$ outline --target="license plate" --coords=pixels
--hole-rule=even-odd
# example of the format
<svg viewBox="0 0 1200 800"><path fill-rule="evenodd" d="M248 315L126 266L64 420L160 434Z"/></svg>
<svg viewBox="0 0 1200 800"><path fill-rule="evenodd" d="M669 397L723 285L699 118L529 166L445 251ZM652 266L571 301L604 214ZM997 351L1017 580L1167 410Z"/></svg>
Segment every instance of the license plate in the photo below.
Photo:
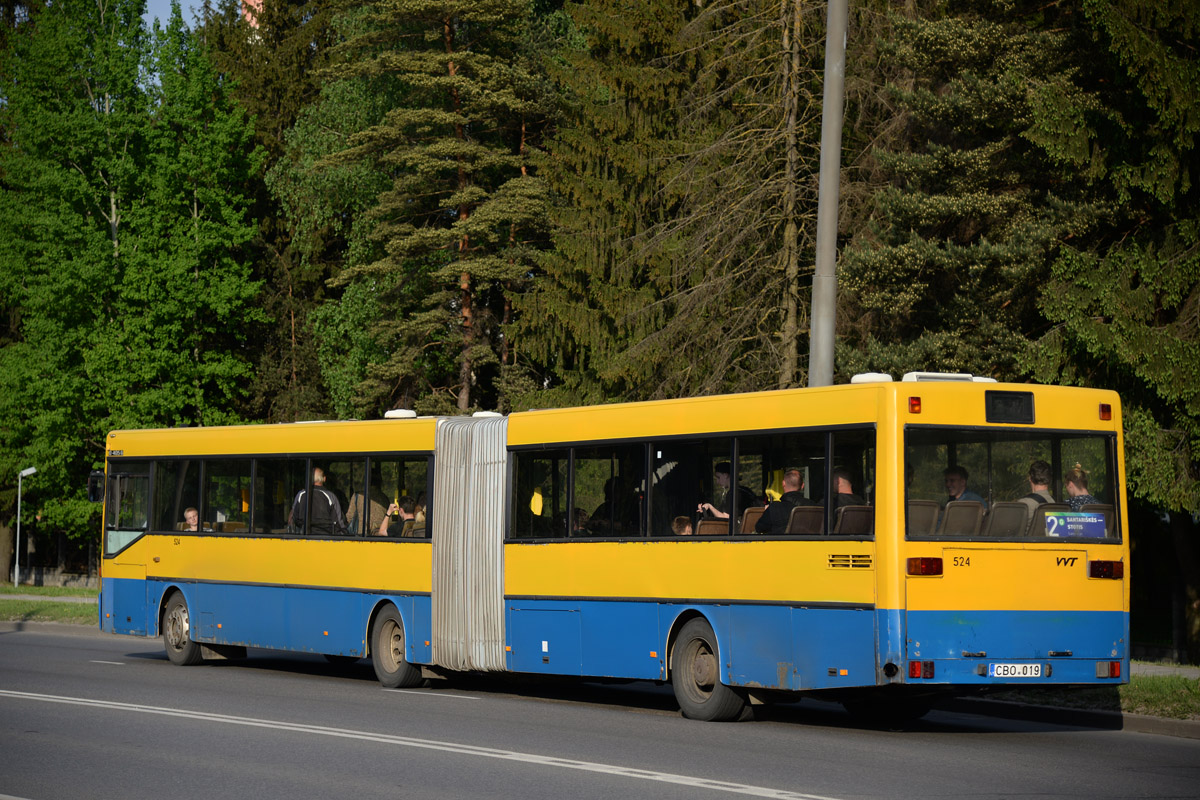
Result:
<svg viewBox="0 0 1200 800"><path fill-rule="evenodd" d="M1041 678L1043 665L1039 663L1026 664L1010 663L990 663L988 669L988 677L997 678Z"/></svg>

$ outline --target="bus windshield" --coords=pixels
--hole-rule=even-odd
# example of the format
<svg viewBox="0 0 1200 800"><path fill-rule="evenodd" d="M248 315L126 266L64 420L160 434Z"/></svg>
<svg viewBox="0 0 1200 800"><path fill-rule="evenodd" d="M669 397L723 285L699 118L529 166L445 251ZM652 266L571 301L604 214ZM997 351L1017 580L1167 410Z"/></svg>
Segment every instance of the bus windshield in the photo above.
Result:
<svg viewBox="0 0 1200 800"><path fill-rule="evenodd" d="M908 427L905 434L907 514L906 525L908 538L1013 538L1055 541L1067 538L1119 540L1115 450L1115 437L1111 434L990 428L982 429Z"/></svg>

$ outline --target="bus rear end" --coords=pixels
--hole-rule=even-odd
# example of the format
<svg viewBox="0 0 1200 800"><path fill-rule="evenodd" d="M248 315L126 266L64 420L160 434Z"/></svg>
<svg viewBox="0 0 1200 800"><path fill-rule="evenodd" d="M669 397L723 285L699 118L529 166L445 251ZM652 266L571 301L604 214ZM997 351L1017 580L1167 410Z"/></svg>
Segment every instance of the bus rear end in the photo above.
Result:
<svg viewBox="0 0 1200 800"><path fill-rule="evenodd" d="M1113 685L1129 681L1129 575L1120 412L1116 394L1094 390L970 383L962 385L913 383L899 392L905 452L905 541L898 554L904 600L904 659L901 680L910 686L939 691L1034 685Z"/></svg>

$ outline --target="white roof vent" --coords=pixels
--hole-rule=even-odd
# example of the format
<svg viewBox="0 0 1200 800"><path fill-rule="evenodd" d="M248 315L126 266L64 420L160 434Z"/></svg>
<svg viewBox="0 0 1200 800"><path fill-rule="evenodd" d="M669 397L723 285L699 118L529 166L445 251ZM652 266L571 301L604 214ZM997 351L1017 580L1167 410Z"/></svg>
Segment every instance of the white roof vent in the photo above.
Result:
<svg viewBox="0 0 1200 800"><path fill-rule="evenodd" d="M967 373L914 372L904 373L902 381L907 382L935 381L952 382L986 382L995 383L996 379L974 375Z"/></svg>
<svg viewBox="0 0 1200 800"><path fill-rule="evenodd" d="M869 373L860 373L851 377L851 384L858 384L880 382L889 382L893 381L892 375L885 373L878 373L873 372Z"/></svg>
<svg viewBox="0 0 1200 800"><path fill-rule="evenodd" d="M472 418L495 418L504 416L501 413L493 411L477 411L472 414Z"/></svg>
<svg viewBox="0 0 1200 800"><path fill-rule="evenodd" d="M412 419L417 417L416 411L409 409L393 409L385 412L384 417L386 419Z"/></svg>

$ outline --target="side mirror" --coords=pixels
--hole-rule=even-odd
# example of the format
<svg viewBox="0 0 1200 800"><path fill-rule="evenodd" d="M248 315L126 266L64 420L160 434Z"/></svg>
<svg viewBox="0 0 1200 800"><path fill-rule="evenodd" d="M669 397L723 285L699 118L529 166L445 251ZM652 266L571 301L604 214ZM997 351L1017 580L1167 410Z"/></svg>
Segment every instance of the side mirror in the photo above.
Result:
<svg viewBox="0 0 1200 800"><path fill-rule="evenodd" d="M89 475L87 489L88 500L92 502L101 502L104 498L104 491L105 475L104 471L94 470Z"/></svg>

